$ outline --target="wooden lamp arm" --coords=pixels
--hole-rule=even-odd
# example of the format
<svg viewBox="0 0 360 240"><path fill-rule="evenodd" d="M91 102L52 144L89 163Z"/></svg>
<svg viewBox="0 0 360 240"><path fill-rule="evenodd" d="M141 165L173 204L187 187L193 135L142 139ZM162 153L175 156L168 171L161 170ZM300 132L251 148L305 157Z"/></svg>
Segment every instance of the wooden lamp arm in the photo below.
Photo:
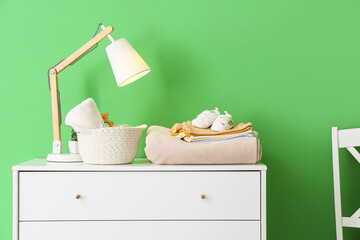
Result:
<svg viewBox="0 0 360 240"><path fill-rule="evenodd" d="M113 27L108 26L95 36L89 41L76 51L63 61L50 70L50 80L51 96L52 108L53 130L53 153L62 153L62 149L61 134L60 124L61 120L60 119L59 98L58 83L58 79L57 75L63 70L85 54L92 48L101 41L114 31Z"/></svg>
<svg viewBox="0 0 360 240"><path fill-rule="evenodd" d="M108 26L102 31L85 44L80 48L63 61L56 66L54 67L56 71L57 75L58 74L63 70L82 56L97 44L100 42L110 34L114 30L112 26Z"/></svg>

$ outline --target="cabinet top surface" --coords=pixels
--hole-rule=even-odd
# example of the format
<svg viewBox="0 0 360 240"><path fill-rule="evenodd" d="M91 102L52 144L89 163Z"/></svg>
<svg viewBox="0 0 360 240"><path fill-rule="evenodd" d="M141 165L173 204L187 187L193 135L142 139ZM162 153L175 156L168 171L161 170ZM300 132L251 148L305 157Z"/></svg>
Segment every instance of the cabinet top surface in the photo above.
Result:
<svg viewBox="0 0 360 240"><path fill-rule="evenodd" d="M255 164L231 165L157 165L153 164L145 158L137 158L132 164L120 165L91 165L83 163L55 163L47 162L46 159L38 158L18 164L18 165L13 166L13 171L264 171L267 169L265 164L259 163Z"/></svg>

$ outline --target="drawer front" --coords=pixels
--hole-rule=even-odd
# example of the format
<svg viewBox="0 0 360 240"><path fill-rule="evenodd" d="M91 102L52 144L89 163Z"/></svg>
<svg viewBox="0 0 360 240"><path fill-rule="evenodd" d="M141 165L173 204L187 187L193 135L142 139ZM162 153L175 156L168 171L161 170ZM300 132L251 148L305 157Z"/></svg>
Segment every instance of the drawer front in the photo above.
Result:
<svg viewBox="0 0 360 240"><path fill-rule="evenodd" d="M260 223L257 221L248 221L244 222L234 221L226 221L222 222L216 221L196 221L192 222L188 221L131 221L127 222L107 221L92 221L90 222L21 222L19 228L19 240L80 240L78 239L95 240L103 239L110 240L147 240L151 239L162 240L197 240L201 239L208 240L260 240Z"/></svg>
<svg viewBox="0 0 360 240"><path fill-rule="evenodd" d="M260 220L260 172L105 172L21 172L19 178L19 211L20 221L31 220Z"/></svg>

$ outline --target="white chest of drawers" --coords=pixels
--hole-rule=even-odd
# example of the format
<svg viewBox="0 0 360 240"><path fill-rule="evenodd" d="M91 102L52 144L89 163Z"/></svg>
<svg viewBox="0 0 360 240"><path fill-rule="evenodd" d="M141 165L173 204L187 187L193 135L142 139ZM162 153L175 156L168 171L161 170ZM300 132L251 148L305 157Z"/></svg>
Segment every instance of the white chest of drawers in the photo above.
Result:
<svg viewBox="0 0 360 240"><path fill-rule="evenodd" d="M80 164L48 164L45 159L35 159L13 167L13 240L115 240L121 239L128 240L200 240L266 240L266 166L262 164L248 165L183 165L179 166L161 165L152 165L144 159L137 159L134 165L99 166Z"/></svg>

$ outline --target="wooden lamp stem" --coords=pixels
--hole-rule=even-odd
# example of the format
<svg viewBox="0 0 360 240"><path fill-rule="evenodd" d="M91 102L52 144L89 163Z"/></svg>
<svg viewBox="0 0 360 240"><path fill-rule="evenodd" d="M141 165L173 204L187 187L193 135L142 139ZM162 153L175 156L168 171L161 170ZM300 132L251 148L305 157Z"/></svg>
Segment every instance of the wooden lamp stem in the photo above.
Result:
<svg viewBox="0 0 360 240"><path fill-rule="evenodd" d="M60 126L60 113L58 97L58 80L56 71L54 68L50 70L50 77L51 97L52 109L53 129L53 153L62 153L61 131Z"/></svg>
<svg viewBox="0 0 360 240"><path fill-rule="evenodd" d="M58 80L57 75L63 70L85 54L97 44L105 38L114 31L113 27L109 26L105 28L98 34L76 51L63 61L50 70L50 81L51 95L52 109L53 131L53 153L62 153L61 129L60 128L60 115L58 89Z"/></svg>

